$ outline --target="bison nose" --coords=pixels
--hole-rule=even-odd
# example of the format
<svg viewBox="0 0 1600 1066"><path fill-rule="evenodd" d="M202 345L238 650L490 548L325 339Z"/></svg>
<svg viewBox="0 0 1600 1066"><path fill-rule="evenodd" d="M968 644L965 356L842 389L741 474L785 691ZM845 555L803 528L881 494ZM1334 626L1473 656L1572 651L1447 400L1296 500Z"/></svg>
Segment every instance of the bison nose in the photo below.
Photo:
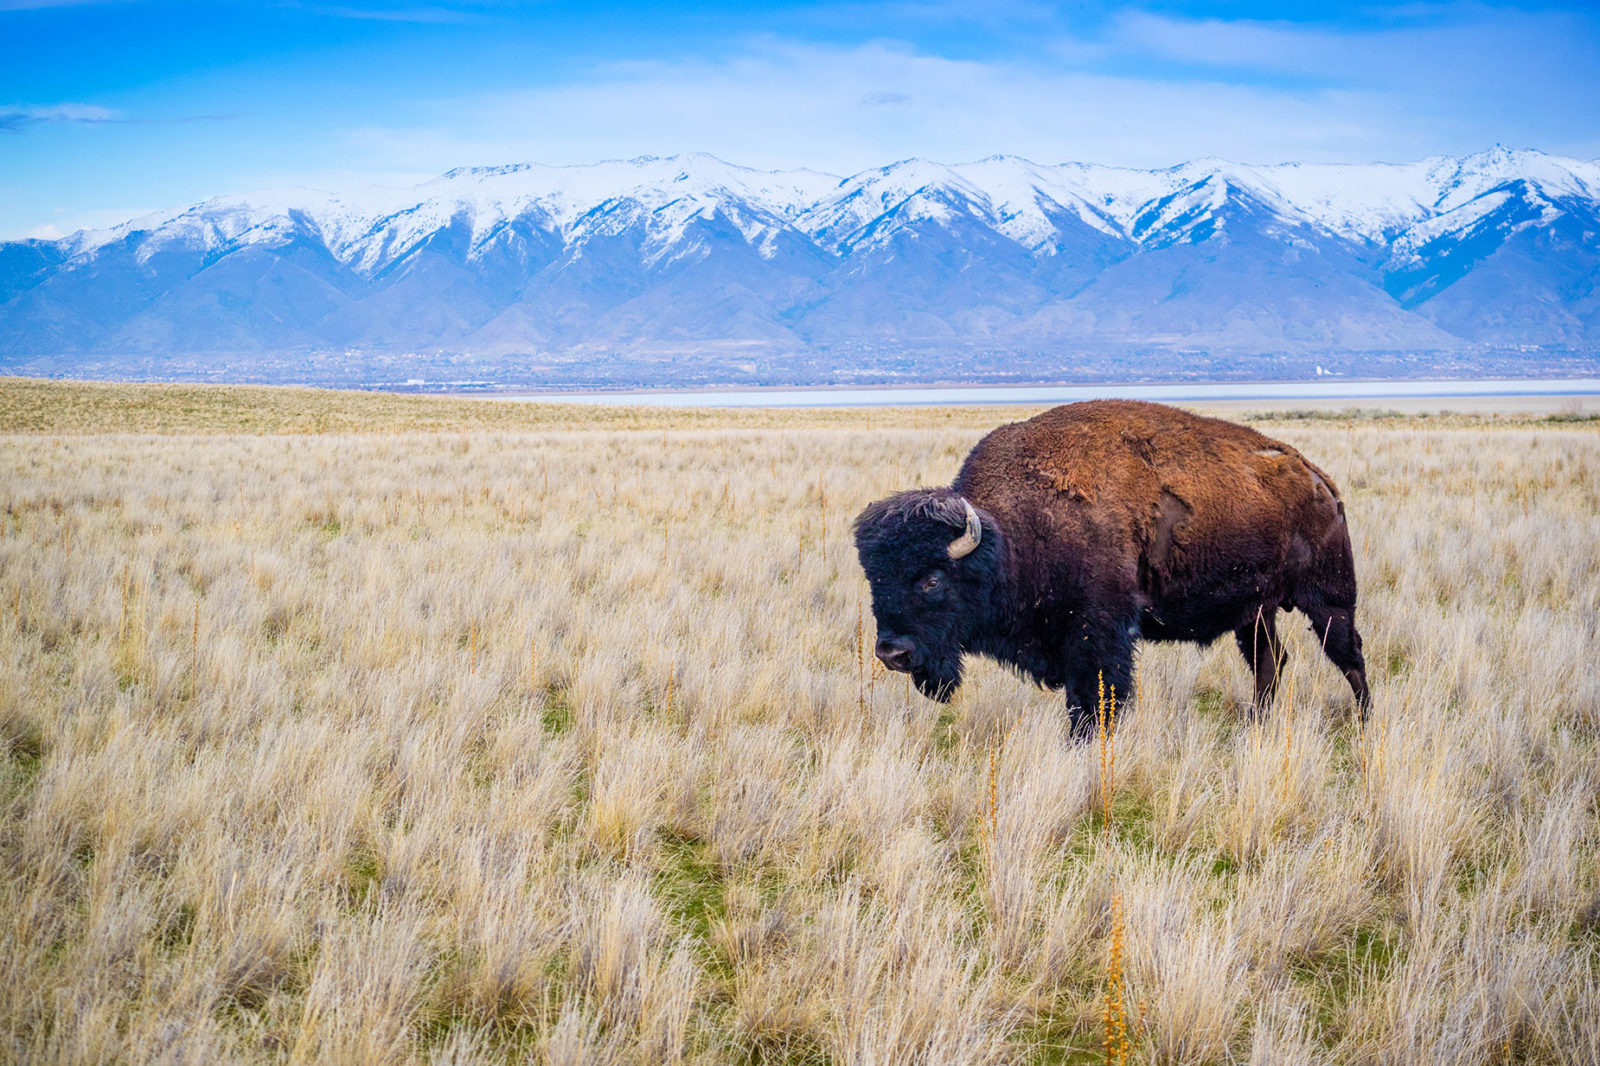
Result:
<svg viewBox="0 0 1600 1066"><path fill-rule="evenodd" d="M877 642L875 650L876 655L890 670L908 672L916 665L914 654L915 645L910 639L902 637L884 637Z"/></svg>

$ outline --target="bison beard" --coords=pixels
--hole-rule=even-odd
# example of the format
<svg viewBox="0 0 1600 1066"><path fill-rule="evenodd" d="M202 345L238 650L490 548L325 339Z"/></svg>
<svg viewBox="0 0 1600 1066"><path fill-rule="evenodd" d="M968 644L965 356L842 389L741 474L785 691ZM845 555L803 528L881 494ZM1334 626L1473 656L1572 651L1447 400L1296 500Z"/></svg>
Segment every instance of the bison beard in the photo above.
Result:
<svg viewBox="0 0 1600 1066"><path fill-rule="evenodd" d="M1064 406L991 432L972 450L952 487L906 491L867 506L854 522L858 555L871 587L879 658L891 669L908 672L923 695L946 702L961 683L963 654L980 654L1014 666L1043 686L1065 689L1075 734L1089 735L1100 679L1120 693L1130 691L1134 643L1138 639L1207 642L1231 632L1255 677L1255 706L1271 704L1284 656L1275 625L1279 610L1303 611L1329 659L1343 672L1364 713L1369 700L1359 634L1354 625L1356 582L1343 505L1331 480L1291 447L1241 426L1145 402L1097 401Z"/></svg>

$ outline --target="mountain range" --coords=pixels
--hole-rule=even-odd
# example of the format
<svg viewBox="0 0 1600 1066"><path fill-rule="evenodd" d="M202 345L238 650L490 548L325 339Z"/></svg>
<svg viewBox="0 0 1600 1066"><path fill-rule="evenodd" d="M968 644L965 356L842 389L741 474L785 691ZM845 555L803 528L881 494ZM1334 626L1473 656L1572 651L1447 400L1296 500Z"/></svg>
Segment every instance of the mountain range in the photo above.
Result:
<svg viewBox="0 0 1600 1066"><path fill-rule="evenodd" d="M458 169L419 186L330 193L299 189L226 196L58 239L0 242L0 370L51 375L325 382L347 384L448 381L570 385L1113 379L1590 372L1600 365L1600 164L1499 146L1478 154L1399 164L1238 164L1208 158L1154 171L998 156L957 166L912 159L845 177L804 170L762 172L699 154L571 166L520 165Z"/></svg>

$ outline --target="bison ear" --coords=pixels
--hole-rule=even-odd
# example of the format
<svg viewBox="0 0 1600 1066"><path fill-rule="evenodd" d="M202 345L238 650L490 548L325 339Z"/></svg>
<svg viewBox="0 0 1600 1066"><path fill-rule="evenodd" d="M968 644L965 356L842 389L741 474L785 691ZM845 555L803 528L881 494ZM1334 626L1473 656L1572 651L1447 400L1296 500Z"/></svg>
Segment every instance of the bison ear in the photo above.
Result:
<svg viewBox="0 0 1600 1066"><path fill-rule="evenodd" d="M961 559L968 555L979 546L982 536L982 526L981 521L974 507L964 498L960 498L965 511L965 532L947 546L947 554L952 561Z"/></svg>

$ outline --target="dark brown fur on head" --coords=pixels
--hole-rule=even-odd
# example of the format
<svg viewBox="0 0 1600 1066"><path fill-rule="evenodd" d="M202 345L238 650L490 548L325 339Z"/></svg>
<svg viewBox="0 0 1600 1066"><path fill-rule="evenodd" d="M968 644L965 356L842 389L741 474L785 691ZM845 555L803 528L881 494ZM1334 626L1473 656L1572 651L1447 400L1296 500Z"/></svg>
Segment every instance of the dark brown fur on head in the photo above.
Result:
<svg viewBox="0 0 1600 1066"><path fill-rule="evenodd" d="M992 519L979 514L983 529L977 547L960 559L950 558L950 547L967 532L967 507L961 496L949 488L909 490L868 505L857 517L853 526L859 559L870 584L880 657L894 669L908 669L919 690L931 698L947 701L962 681L961 656L972 634L987 625L1000 568L1001 536Z"/></svg>

